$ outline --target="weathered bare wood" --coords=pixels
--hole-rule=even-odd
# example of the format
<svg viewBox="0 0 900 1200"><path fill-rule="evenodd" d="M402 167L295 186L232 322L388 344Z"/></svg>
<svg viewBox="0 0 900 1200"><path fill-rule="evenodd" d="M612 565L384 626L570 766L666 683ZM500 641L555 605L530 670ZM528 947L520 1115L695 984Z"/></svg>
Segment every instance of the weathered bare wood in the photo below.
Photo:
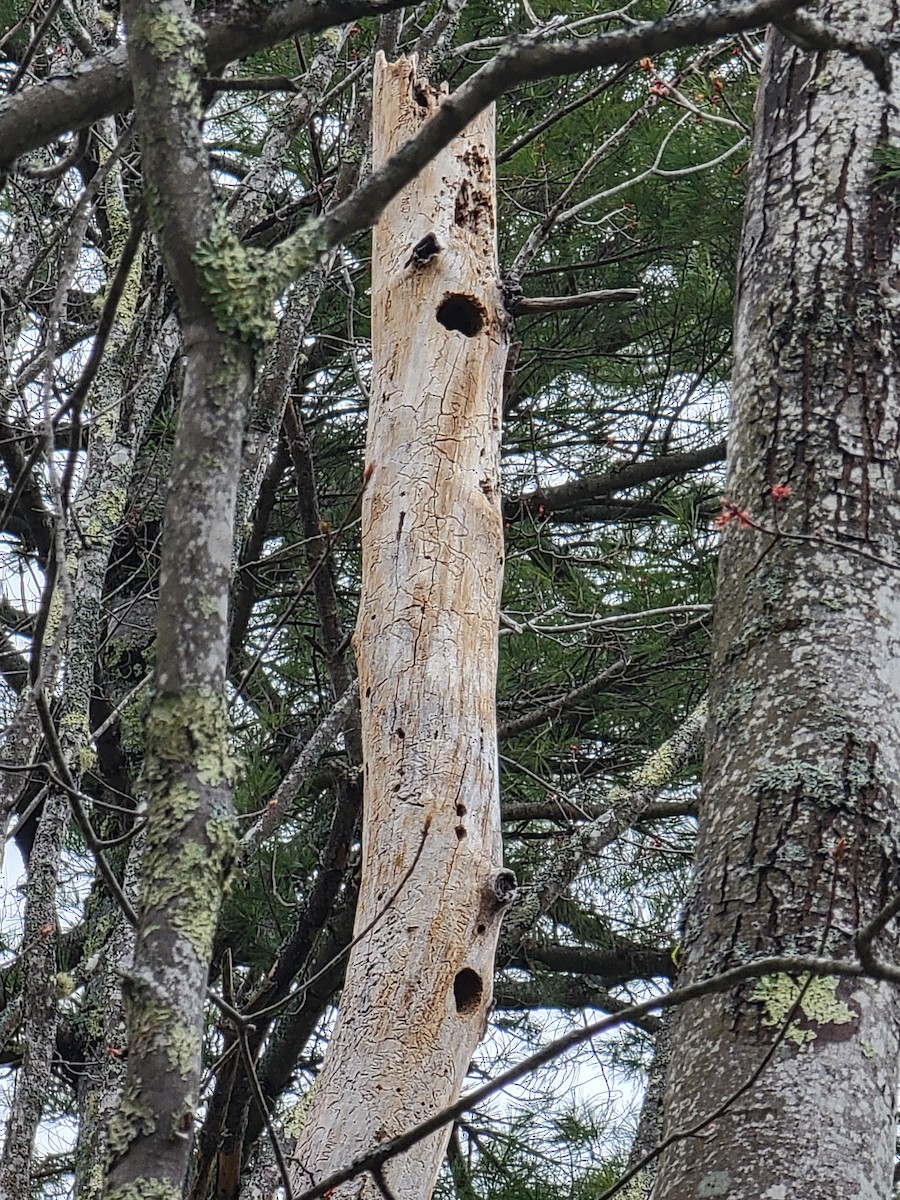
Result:
<svg viewBox="0 0 900 1200"><path fill-rule="evenodd" d="M636 300L641 293L639 288L608 289L568 296L542 297L523 297L511 304L510 309L513 315L547 314L608 303Z"/></svg>
<svg viewBox="0 0 900 1200"><path fill-rule="evenodd" d="M355 929L377 923L352 951L337 1026L295 1155L298 1190L456 1098L473 1051L485 1027L498 929L511 881L501 864L494 698L503 545L499 498L500 411L507 333L497 269L493 171L493 111L488 109L389 206L375 232L373 251L373 381L363 513L363 591L356 634L365 766L363 879ZM381 56L376 67L373 139L376 168L410 137L441 104L442 96L417 77L414 59L388 65ZM447 1138L442 1131L385 1168L396 1200L429 1197ZM371 1180L345 1194L376 1196L379 1189ZM386 909L385 904L414 861L412 875Z"/></svg>

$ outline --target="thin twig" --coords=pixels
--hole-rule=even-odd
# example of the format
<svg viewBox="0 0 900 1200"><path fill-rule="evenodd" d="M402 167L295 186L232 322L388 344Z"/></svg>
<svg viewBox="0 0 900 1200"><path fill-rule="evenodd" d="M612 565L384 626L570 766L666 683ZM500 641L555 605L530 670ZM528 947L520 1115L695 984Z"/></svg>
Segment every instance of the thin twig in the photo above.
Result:
<svg viewBox="0 0 900 1200"><path fill-rule="evenodd" d="M246 1028L238 1026L237 1037L241 1056L254 1099L259 1109L274 1155L285 1194L285 1200L294 1200L289 1170L282 1146L268 1110L255 1068L247 1041Z"/></svg>
<svg viewBox="0 0 900 1200"><path fill-rule="evenodd" d="M286 817L303 779L311 770L342 728L350 711L358 698L358 680L354 680L306 742L261 816L242 837L238 849L238 858L241 863L279 826Z"/></svg>
<svg viewBox="0 0 900 1200"><path fill-rule="evenodd" d="M638 288L616 288L566 296L544 297L523 297L515 301L508 307L513 316L552 313L616 302L634 300L640 297L642 291Z"/></svg>
<svg viewBox="0 0 900 1200"><path fill-rule="evenodd" d="M21 59L18 67L7 85L7 93L11 94L15 92L22 81L46 32L53 20L62 0L50 0L46 11Z"/></svg>
<svg viewBox="0 0 900 1200"><path fill-rule="evenodd" d="M67 796L72 814L96 862L101 875L127 921L136 928L138 924L138 916L103 853L101 843L94 832L81 801L81 794L70 771L43 689L39 689L34 697L43 732L52 758L59 774L55 782Z"/></svg>

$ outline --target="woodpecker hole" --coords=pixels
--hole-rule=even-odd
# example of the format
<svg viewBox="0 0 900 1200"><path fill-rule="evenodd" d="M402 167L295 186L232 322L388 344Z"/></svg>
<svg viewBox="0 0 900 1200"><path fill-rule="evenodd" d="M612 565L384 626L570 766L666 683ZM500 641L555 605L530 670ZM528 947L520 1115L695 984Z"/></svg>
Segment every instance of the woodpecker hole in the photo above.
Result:
<svg viewBox="0 0 900 1200"><path fill-rule="evenodd" d="M464 226L470 223L471 189L467 181L463 179L455 201L454 222L457 226Z"/></svg>
<svg viewBox="0 0 900 1200"><path fill-rule="evenodd" d="M439 323L449 330L458 331L468 337L476 336L484 327L486 316L483 308L473 297L460 294L451 294L444 299L438 308L436 316Z"/></svg>
<svg viewBox="0 0 900 1200"><path fill-rule="evenodd" d="M456 1009L460 1015L467 1015L479 1009L483 995L483 989L481 977L473 969L465 968L456 975L453 986Z"/></svg>
<svg viewBox="0 0 900 1200"><path fill-rule="evenodd" d="M405 265L406 267L413 266L420 269L425 266L435 258L441 249L440 243L434 233L429 233L413 246L411 254Z"/></svg>
<svg viewBox="0 0 900 1200"><path fill-rule="evenodd" d="M459 825L455 827L455 832L457 839L461 841L467 836L467 832L464 826Z"/></svg>

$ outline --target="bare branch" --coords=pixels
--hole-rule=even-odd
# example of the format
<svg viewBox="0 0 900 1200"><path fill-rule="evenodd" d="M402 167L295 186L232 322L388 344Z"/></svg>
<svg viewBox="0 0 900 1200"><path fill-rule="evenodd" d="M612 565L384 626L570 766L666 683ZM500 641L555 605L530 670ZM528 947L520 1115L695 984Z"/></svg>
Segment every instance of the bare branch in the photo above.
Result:
<svg viewBox="0 0 900 1200"><path fill-rule="evenodd" d="M570 835L562 839L544 859L537 878L528 889L527 899L508 916L502 935L506 956L515 956L521 943L540 916L545 913L570 886L588 857L597 854L637 821L647 806L658 799L661 792L673 783L698 750L706 724L707 710L705 699L689 715L671 737L654 751L623 787L611 788L606 798L606 811L578 828Z"/></svg>
<svg viewBox="0 0 900 1200"><path fill-rule="evenodd" d="M242 861L249 857L262 842L273 833L289 814L297 796L300 785L338 734L358 701L358 681L354 680L305 744L261 817L250 828L240 841L239 856Z"/></svg>
<svg viewBox="0 0 900 1200"><path fill-rule="evenodd" d="M489 1098L567 1052L599 1035L644 1015L682 1004L700 997L725 992L745 981L775 974L808 972L812 976L862 977L865 973L860 964L815 956L771 956L743 964L712 977L647 1000L570 1032L482 1085L467 1092L459 1100L401 1135L384 1141L346 1167L331 1174L296 1196L293 1200L316 1200L332 1189L387 1162L466 1113L475 1110ZM883 978L891 979L900 972L891 967Z"/></svg>
<svg viewBox="0 0 900 1200"><path fill-rule="evenodd" d="M776 23L797 45L804 49L819 51L837 50L859 59L870 71L881 89L888 92L891 82L891 64L889 55L897 48L897 37L886 38L880 42L874 42L848 35L825 22L815 13L804 7L779 19Z"/></svg>
<svg viewBox="0 0 900 1200"><path fill-rule="evenodd" d="M526 517L532 518L567 514L611 495L658 480L671 478L697 471L725 460L727 444L723 441L696 451L688 451L624 463L603 475L589 476L529 493L517 500L507 499L504 503L504 519L511 523Z"/></svg>
<svg viewBox="0 0 900 1200"><path fill-rule="evenodd" d="M132 104L132 83L126 47L122 46L77 65L69 75L52 78L0 102L0 170L8 169L16 158L72 130L77 130ZM230 62L262 50L292 36L318 32L331 27L402 7L404 0L330 0L326 5L312 0L293 0L277 5L250 0L207 11L199 20L206 32L205 58L207 71L214 75Z"/></svg>
<svg viewBox="0 0 900 1200"><path fill-rule="evenodd" d="M616 302L635 300L641 295L640 288L617 288L585 293L569 296L543 297L522 297L511 304L509 310L515 316L552 313Z"/></svg>
<svg viewBox="0 0 900 1200"><path fill-rule="evenodd" d="M797 9L800 0L740 0L736 3L715 4L693 12L675 15L656 22L643 22L590 39L552 43L527 37L512 38L507 45L442 103L424 127L341 204L324 219L328 244L333 245L370 226L393 197L484 108L520 83L625 63L694 43L707 42L742 30L756 28Z"/></svg>

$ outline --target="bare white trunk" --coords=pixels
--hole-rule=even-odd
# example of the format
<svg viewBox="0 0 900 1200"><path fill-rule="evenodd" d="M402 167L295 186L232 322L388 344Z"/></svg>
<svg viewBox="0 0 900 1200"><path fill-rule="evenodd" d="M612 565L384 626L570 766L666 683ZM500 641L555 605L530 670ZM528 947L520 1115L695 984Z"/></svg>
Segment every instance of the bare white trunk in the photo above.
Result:
<svg viewBox="0 0 900 1200"><path fill-rule="evenodd" d="M494 706L503 546L498 474L502 378L507 349L506 320L498 281L493 170L493 110L484 113L388 207L375 231L372 275L373 379L363 513L363 590L356 634L365 764L362 886L355 932L370 929L351 953L338 1021L297 1151L295 1183L299 1189L438 1110L457 1097L473 1051L485 1029L498 929L512 879L502 870ZM417 78L413 60L389 64L379 55L375 76L374 159L376 168L408 139L440 104L443 97ZM447 1138L437 1134L388 1166L386 1178L396 1200L421 1200L430 1196ZM371 1178L338 1190L341 1196L379 1196Z"/></svg>

